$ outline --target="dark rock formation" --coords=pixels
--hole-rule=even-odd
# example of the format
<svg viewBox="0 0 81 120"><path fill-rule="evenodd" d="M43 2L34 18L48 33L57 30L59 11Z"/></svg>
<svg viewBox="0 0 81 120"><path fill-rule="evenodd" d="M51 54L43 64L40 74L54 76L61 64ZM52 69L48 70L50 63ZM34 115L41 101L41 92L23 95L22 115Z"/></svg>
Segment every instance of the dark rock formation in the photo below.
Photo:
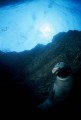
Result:
<svg viewBox="0 0 81 120"><path fill-rule="evenodd" d="M72 99L70 99L71 103L72 103L71 110L70 109L67 104L68 111L71 111L72 109L73 107L74 111L78 111L80 106L80 91L81 67L81 31L77 31L75 30L73 31L68 31L67 33L63 32L64 33L59 33L58 35L54 36L52 42L46 45L46 46L38 44L36 47L29 51L25 51L18 53L14 52L10 52L4 53L5 52L0 52L0 98L2 102L2 108L6 108L6 110L9 106L10 104L10 109L14 108L23 111L24 107L30 109L29 111L33 111L34 110L30 108L32 108L38 104L42 103L48 96L49 94L49 92L54 82L53 76L51 72L52 69L55 64L60 61L64 61L65 63L69 63L72 69L74 78L75 79L74 90L72 95Z"/></svg>

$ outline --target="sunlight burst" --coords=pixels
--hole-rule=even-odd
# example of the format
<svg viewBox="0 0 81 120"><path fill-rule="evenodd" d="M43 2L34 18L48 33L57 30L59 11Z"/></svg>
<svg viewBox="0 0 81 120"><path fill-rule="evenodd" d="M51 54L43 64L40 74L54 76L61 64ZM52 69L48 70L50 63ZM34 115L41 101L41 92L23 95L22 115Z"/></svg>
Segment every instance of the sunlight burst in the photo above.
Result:
<svg viewBox="0 0 81 120"><path fill-rule="evenodd" d="M40 30L41 30L41 35L44 37L49 37L51 35L52 31L52 29L50 25L48 24L44 24L46 25L42 26Z"/></svg>

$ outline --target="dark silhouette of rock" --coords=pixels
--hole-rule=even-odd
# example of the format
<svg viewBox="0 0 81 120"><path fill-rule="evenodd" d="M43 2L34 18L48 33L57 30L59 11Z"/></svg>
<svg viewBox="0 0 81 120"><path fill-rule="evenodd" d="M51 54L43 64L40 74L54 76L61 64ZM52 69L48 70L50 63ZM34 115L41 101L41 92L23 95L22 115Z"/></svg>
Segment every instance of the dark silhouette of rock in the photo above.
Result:
<svg viewBox="0 0 81 120"><path fill-rule="evenodd" d="M53 41L45 46L43 45L37 45L36 47L29 51L24 51L19 53L15 52L9 52L5 53L1 51L0 54L0 96L2 108L6 109L9 108L9 110L15 108L15 111L19 110L24 112L25 108L30 112L36 111L35 110L35 106L42 103L48 96L54 82L53 76L51 72L52 69L54 65L60 61L62 61L70 65L73 72L74 80L74 85L73 89L72 94L68 100L64 102L64 103L60 105L62 107L57 107L53 112L59 113L65 112L69 114L72 111L77 113L79 111L80 105L80 100L81 102L80 95L80 87L81 81L80 83L81 75L81 31L79 31L73 30L75 31L71 31L60 33L53 37Z"/></svg>

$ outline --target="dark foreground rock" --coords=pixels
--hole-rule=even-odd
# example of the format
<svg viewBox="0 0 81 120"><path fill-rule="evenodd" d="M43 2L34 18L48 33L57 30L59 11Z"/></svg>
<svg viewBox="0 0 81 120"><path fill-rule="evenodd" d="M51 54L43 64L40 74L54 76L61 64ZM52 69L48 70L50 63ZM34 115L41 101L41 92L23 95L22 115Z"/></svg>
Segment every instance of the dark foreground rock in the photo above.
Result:
<svg viewBox="0 0 81 120"><path fill-rule="evenodd" d="M8 110L12 111L11 110L15 109L15 111L19 111L20 110L22 112L27 110L28 111L27 114L30 112L34 113L35 112L40 112L34 107L37 105L43 102L48 96L53 84L54 84L54 76L53 76L51 71L54 65L58 62L62 61L69 64L71 67L73 72L74 80L74 85L73 89L72 94L68 100L63 102L64 103L60 105L52 110L51 109L51 114L53 111L53 115L55 112L57 113L61 111L61 113L62 113L66 111L67 114L74 112L72 113L79 113L79 109L81 108L80 103L81 99L80 98L81 94L80 90L81 86L81 32L79 31L68 31L67 33L63 32L64 33L59 33L58 35L54 36L52 42L50 43L45 46L40 44L36 46L36 47L29 51L25 51L18 53L14 52L10 52L4 53L5 52L0 52L0 89L1 109L3 112Z"/></svg>

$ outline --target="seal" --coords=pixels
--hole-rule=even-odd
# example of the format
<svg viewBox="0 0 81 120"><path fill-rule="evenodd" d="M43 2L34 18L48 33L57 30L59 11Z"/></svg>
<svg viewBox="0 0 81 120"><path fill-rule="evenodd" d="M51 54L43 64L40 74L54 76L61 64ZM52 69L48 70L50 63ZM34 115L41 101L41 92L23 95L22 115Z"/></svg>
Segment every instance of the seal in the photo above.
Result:
<svg viewBox="0 0 81 120"><path fill-rule="evenodd" d="M52 70L52 74L55 75L54 85L53 86L50 92L48 97L44 102L39 105L38 106L39 109L44 110L49 110L50 109L59 103L63 101L67 98L71 91L73 83L73 79L71 67L67 64L63 62L60 62L58 63L54 66Z"/></svg>

